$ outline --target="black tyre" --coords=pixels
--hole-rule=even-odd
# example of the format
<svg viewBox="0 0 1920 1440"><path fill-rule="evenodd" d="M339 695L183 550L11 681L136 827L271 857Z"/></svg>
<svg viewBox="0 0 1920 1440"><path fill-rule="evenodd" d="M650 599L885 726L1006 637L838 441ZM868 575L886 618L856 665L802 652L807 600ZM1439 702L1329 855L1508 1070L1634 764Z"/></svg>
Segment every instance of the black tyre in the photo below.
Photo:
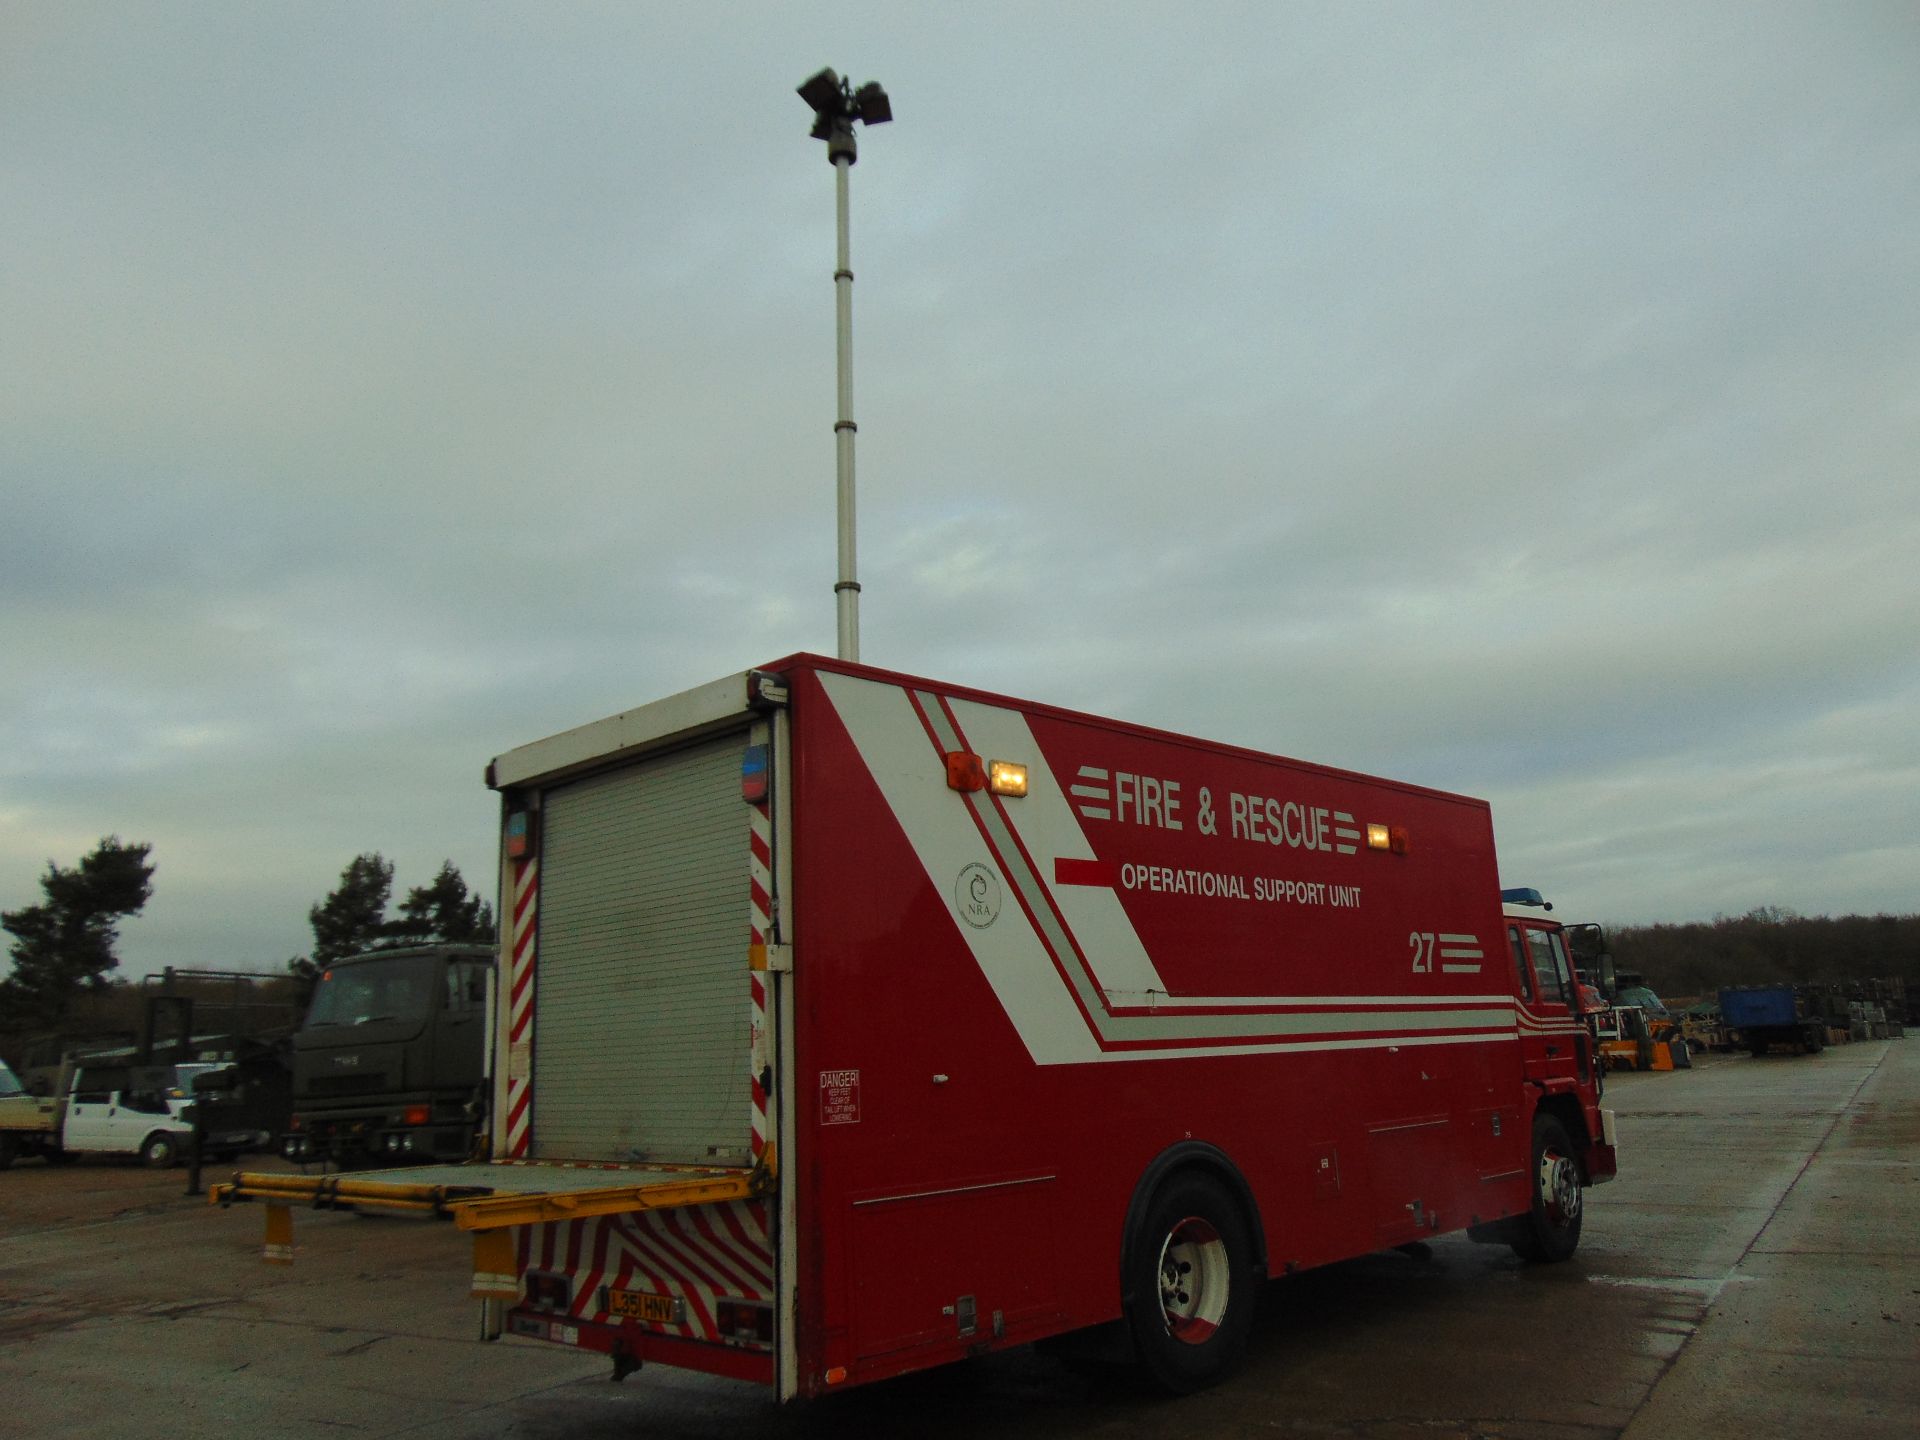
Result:
<svg viewBox="0 0 1920 1440"><path fill-rule="evenodd" d="M1562 1122L1550 1115L1538 1115L1532 1132L1531 1201L1528 1215L1517 1218L1517 1231L1511 1247L1524 1259L1536 1262L1559 1262L1570 1258L1577 1248L1583 1221L1583 1175L1578 1155Z"/></svg>
<svg viewBox="0 0 1920 1440"><path fill-rule="evenodd" d="M173 1137L165 1132L156 1132L145 1139L139 1152L140 1162L150 1168L171 1168L177 1161L178 1147Z"/></svg>
<svg viewBox="0 0 1920 1440"><path fill-rule="evenodd" d="M1141 1363L1156 1385L1180 1395L1210 1386L1229 1374L1242 1357L1253 1316L1256 1293L1252 1237L1241 1209L1220 1183L1200 1173L1171 1177L1154 1196L1125 1257L1127 1320Z"/></svg>
<svg viewBox="0 0 1920 1440"><path fill-rule="evenodd" d="M17 1154L16 1143L13 1136L0 1132L0 1171L9 1168Z"/></svg>

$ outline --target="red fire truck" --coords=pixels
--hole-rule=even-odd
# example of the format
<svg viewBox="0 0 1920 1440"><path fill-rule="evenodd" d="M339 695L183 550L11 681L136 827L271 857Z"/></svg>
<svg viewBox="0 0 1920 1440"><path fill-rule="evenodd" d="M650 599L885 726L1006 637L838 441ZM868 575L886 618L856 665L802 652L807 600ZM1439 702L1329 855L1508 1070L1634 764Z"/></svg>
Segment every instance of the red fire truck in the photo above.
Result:
<svg viewBox="0 0 1920 1440"><path fill-rule="evenodd" d="M1583 1187L1615 1174L1614 1138L1556 926L1503 917L1489 808L1484 802L808 655L797 655L506 753L487 772L503 803L502 911L506 927L489 1159L351 1176L239 1175L215 1199L266 1201L270 1258L291 1258L290 1210L313 1204L448 1212L475 1236L475 1290L499 1332L606 1352L617 1375L660 1362L756 1381L789 1400L1076 1331L1132 1353L1162 1386L1191 1391L1227 1373L1242 1350L1266 1279L1463 1229L1539 1260L1566 1259L1580 1238Z"/></svg>

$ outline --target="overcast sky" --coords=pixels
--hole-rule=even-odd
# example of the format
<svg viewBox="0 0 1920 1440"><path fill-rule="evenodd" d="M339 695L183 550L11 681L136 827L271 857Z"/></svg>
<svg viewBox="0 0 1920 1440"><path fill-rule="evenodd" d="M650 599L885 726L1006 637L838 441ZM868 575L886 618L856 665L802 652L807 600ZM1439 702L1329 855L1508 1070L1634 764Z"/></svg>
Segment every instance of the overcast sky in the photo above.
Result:
<svg viewBox="0 0 1920 1440"><path fill-rule="evenodd" d="M1540 886L1568 919L1671 922L1780 904L1809 914L1920 910L1920 18L1913 5L257 5L5 3L0 37L0 907L36 903L45 862L72 863L106 833L154 845L155 898L122 932L128 974L174 965L276 969L312 943L305 913L359 851L383 851L404 891L449 859L491 893L496 809L481 769L500 750L799 649L834 650L833 176L793 87L826 64L890 90L897 121L864 135L852 181L863 658L876 664L1489 798L1507 884Z"/></svg>

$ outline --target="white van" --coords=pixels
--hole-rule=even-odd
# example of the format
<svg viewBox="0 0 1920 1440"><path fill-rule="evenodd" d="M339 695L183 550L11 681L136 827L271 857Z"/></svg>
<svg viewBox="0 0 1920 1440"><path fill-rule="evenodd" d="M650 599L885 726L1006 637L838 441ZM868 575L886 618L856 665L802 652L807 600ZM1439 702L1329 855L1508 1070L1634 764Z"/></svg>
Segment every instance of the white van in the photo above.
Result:
<svg viewBox="0 0 1920 1440"><path fill-rule="evenodd" d="M118 1065L83 1065L73 1071L59 1139L60 1148L71 1153L137 1155L144 1164L158 1168L170 1167L187 1151L193 1127L178 1117L161 1077L138 1068Z"/></svg>

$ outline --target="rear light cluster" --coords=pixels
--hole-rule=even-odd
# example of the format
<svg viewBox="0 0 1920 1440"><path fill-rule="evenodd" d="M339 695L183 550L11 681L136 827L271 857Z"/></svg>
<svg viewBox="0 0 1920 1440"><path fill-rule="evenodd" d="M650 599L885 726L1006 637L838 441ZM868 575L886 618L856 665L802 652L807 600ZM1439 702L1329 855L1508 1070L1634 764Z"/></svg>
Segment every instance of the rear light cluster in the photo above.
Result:
<svg viewBox="0 0 1920 1440"><path fill-rule="evenodd" d="M528 1271L525 1275L525 1303L528 1308L564 1313L571 1308L571 1283L567 1276L546 1272Z"/></svg>
<svg viewBox="0 0 1920 1440"><path fill-rule="evenodd" d="M748 1343L771 1344L773 1340L773 1311L771 1305L746 1301L721 1299L715 1307L716 1326L722 1339Z"/></svg>

